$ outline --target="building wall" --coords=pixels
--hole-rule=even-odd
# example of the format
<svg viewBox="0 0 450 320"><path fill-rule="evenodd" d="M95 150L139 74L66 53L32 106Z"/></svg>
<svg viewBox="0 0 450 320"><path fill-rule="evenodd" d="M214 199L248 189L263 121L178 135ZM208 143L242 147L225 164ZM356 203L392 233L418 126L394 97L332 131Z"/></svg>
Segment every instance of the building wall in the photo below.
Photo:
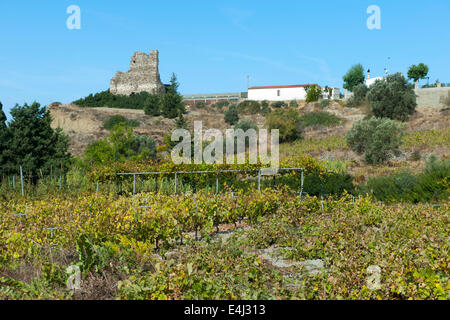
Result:
<svg viewBox="0 0 450 320"><path fill-rule="evenodd" d="M420 107L431 107L440 109L447 108L441 101L450 94L450 87L437 87L435 88L428 88L414 89L417 97L417 105Z"/></svg>
<svg viewBox="0 0 450 320"><path fill-rule="evenodd" d="M264 100L273 101L296 100L306 100L306 90L302 87L296 87L294 88L274 88L252 89L248 89L248 99L251 100L260 101Z"/></svg>

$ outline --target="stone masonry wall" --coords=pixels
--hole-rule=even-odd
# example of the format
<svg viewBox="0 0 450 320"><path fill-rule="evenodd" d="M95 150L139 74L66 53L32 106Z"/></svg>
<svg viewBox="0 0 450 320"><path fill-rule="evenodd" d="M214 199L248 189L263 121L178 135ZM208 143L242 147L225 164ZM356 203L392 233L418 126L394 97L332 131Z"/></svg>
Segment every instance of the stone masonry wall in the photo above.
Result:
<svg viewBox="0 0 450 320"><path fill-rule="evenodd" d="M132 93L146 92L154 94L164 92L164 86L160 80L159 67L159 52L156 50L152 50L149 55L141 52L136 52L131 59L130 64L130 70L126 72L117 72L115 76L110 83L110 92L114 94L129 95L134 94Z"/></svg>

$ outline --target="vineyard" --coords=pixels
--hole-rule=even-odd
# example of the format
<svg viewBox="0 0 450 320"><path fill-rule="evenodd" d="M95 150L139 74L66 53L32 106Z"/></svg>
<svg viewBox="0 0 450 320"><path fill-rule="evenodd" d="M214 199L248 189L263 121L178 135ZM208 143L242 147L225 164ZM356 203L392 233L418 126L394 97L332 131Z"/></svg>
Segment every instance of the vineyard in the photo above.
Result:
<svg viewBox="0 0 450 320"><path fill-rule="evenodd" d="M241 191L226 190L216 195L201 191L182 194L147 193L119 195L115 193L60 194L36 199L18 197L0 202L0 299L448 299L449 289L448 203L440 206L404 204L388 206L377 204L369 197L353 197L347 194L337 197L302 197L290 188ZM68 290L65 285L71 275L67 272L69 266L77 266L81 271L81 290ZM370 265L381 269L379 285L371 285Z"/></svg>

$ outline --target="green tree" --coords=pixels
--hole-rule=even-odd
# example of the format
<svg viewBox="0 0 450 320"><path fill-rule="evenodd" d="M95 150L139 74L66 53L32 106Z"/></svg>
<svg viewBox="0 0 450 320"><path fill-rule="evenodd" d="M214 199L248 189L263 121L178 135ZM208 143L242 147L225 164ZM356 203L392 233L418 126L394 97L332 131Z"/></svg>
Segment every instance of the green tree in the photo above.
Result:
<svg viewBox="0 0 450 320"><path fill-rule="evenodd" d="M162 100L160 95L152 94L147 97L144 103L144 111L146 115L156 116L160 116L161 114L161 104Z"/></svg>
<svg viewBox="0 0 450 320"><path fill-rule="evenodd" d="M394 155L398 155L400 152L400 147L402 143L402 138L406 131L406 125L389 119L372 117L368 120L364 120L356 122L346 136L347 143L352 150L360 154L364 154L366 162L370 164L377 164L385 162Z"/></svg>
<svg viewBox="0 0 450 320"><path fill-rule="evenodd" d="M25 173L32 177L34 183L37 181L38 173L48 174L52 167L57 168L63 166L65 170L70 160L70 155L67 153L69 138L63 134L61 129L57 130L52 130L51 125L52 119L49 111L45 108L41 108L39 104L35 102L30 106L27 105L21 106L16 105L11 111L12 119L8 128L9 133L8 138L9 160L6 165L6 169L16 171L21 165Z"/></svg>
<svg viewBox="0 0 450 320"><path fill-rule="evenodd" d="M306 97L306 102L313 102L318 101L321 96L322 91L320 87L318 85L314 85L310 87L306 87L307 92Z"/></svg>
<svg viewBox="0 0 450 320"><path fill-rule="evenodd" d="M423 63L419 63L418 65L412 65L409 69L407 73L408 78L414 80L414 81L417 87L418 85L419 79L424 79L427 75L429 71L429 70L428 66Z"/></svg>
<svg viewBox="0 0 450 320"><path fill-rule="evenodd" d="M224 119L227 124L231 125L235 125L239 120L238 110L236 106L237 105L231 105L228 110L224 113Z"/></svg>
<svg viewBox="0 0 450 320"><path fill-rule="evenodd" d="M7 121L6 115L3 111L1 101L0 104L0 173L3 172L7 172L7 166L10 161L8 153L9 155L10 150L8 146L9 136L9 132L6 121Z"/></svg>
<svg viewBox="0 0 450 320"><path fill-rule="evenodd" d="M396 73L389 76L382 80L377 81L372 85L370 87L367 97L371 111L376 117L385 117L390 119L403 121L407 120L409 115L413 114L417 105L416 100L416 96L414 90L409 86L407 81L401 73Z"/></svg>
<svg viewBox="0 0 450 320"><path fill-rule="evenodd" d="M344 83L343 88L353 92L354 88L358 85L364 83L365 79L363 66L361 64L357 64L353 66L352 66L348 72L343 76Z"/></svg>
<svg viewBox="0 0 450 320"><path fill-rule="evenodd" d="M178 89L179 85L177 81L177 78L175 74L173 74L170 81L170 85L166 93L162 99L162 113L166 118L173 119L177 117L180 112L185 114L185 105L182 96L178 93Z"/></svg>

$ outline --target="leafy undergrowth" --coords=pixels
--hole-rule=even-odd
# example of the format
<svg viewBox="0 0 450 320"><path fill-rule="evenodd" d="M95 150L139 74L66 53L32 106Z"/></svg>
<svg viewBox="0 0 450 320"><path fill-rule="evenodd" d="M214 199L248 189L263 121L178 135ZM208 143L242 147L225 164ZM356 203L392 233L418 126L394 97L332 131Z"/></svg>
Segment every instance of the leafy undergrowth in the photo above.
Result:
<svg viewBox="0 0 450 320"><path fill-rule="evenodd" d="M132 197L97 195L67 199L60 197L31 201L20 199L0 203L0 299L448 299L450 288L449 280L448 203L441 207L405 204L387 207L374 204L369 197L353 199L347 196L322 202L314 197L303 199L285 191L265 190L261 192L243 193L234 196L225 194L214 197L204 194L169 196L158 194L142 194ZM278 267L261 254L261 249L282 248L283 260L300 262L321 259L324 267L317 273L309 274L296 264ZM69 265L77 265L82 273L81 291L67 291L65 284L69 276L65 271ZM367 267L377 264L381 269L381 285L376 291L369 289ZM242 220L247 228L237 230L225 238L216 232L217 227L239 225ZM201 241L195 241L193 233L197 230Z"/></svg>

